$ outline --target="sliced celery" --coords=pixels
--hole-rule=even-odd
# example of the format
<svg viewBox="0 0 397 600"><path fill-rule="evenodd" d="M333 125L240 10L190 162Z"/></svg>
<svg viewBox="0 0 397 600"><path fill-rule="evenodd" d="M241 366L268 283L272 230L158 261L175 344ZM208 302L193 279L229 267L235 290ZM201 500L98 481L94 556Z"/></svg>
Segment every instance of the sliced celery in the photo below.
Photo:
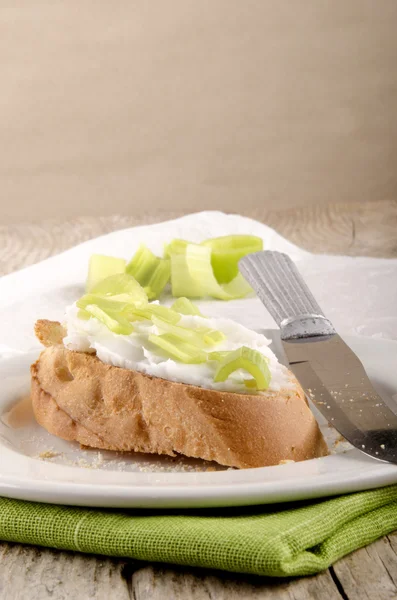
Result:
<svg viewBox="0 0 397 600"><path fill-rule="evenodd" d="M191 265L186 253L188 248L193 246L189 244L183 254L171 254L171 281L172 295L175 297L187 296L185 297L204 297L206 294L201 281L197 277L197 276L191 273Z"/></svg>
<svg viewBox="0 0 397 600"><path fill-rule="evenodd" d="M171 270L172 290L173 296L184 296L188 297L203 296L210 296L224 300L228 300L245 297L252 289L240 274L230 283L221 285L217 281L212 270L211 259L211 247L194 244L187 244L184 254L171 255Z"/></svg>
<svg viewBox="0 0 397 600"><path fill-rule="evenodd" d="M227 356L222 359L215 373L214 378L214 382L224 382L231 374L237 370L242 369L250 373L256 382L256 386L258 390L264 390L268 388L271 378L271 374L268 365L268 359L258 351L243 346L235 351L231 351Z"/></svg>
<svg viewBox="0 0 397 600"><path fill-rule="evenodd" d="M245 379L244 382L244 384L247 388L252 389L257 389L257 384L255 379Z"/></svg>
<svg viewBox="0 0 397 600"><path fill-rule="evenodd" d="M146 286L151 276L158 264L160 259L155 256L144 244L140 244L139 248L131 260L127 265L126 272L134 277L142 286Z"/></svg>
<svg viewBox="0 0 397 600"><path fill-rule="evenodd" d="M135 316L139 318L144 319L151 320L155 316L160 318L164 321L171 323L177 323L181 317L178 313L167 307L156 304L149 304L143 308L132 308L129 312L129 316L133 318Z"/></svg>
<svg viewBox="0 0 397 600"><path fill-rule="evenodd" d="M123 302L116 301L111 297L106 297L94 294L87 294L76 302L77 307L81 309L86 309L87 306L92 305L96 305L104 311L118 314L119 313L121 314L128 305L127 303Z"/></svg>
<svg viewBox="0 0 397 600"><path fill-rule="evenodd" d="M183 327L179 325L164 321L160 318L153 316L152 321L161 333L168 333L183 341L190 343L200 348L204 348L207 346L213 346L222 341L226 338L222 332L205 328L196 329Z"/></svg>
<svg viewBox="0 0 397 600"><path fill-rule="evenodd" d="M222 288L224 296L217 296L217 297L225 300L242 298L245 297L253 291L251 287L241 274L242 273L238 273L234 279L228 283L220 284Z"/></svg>
<svg viewBox="0 0 397 600"><path fill-rule="evenodd" d="M213 271L218 283L229 283L238 275L238 261L247 254L259 251L263 249L263 242L261 238L249 235L231 235L205 240L202 244L211 248L212 251L211 260Z"/></svg>
<svg viewBox="0 0 397 600"><path fill-rule="evenodd" d="M95 254L90 257L86 285L86 291L91 292L98 283L109 276L125 272L126 262L124 259L108 256Z"/></svg>
<svg viewBox="0 0 397 600"><path fill-rule="evenodd" d="M177 254L184 253L186 247L189 243L190 242L180 239L174 239L168 244L164 246L164 258L170 258L172 254Z"/></svg>
<svg viewBox="0 0 397 600"><path fill-rule="evenodd" d="M212 329L214 330L208 330L203 333L203 337L206 344L211 345L215 345L223 341L226 337L224 333L218 330Z"/></svg>
<svg viewBox="0 0 397 600"><path fill-rule="evenodd" d="M92 293L99 295L108 296L119 299L120 295L122 297L122 301L131 302L137 305L146 305L148 300L146 292L133 276L125 273L125 274L114 275L107 278L100 282L92 289ZM129 300L126 299L125 295L129 295Z"/></svg>
<svg viewBox="0 0 397 600"><path fill-rule="evenodd" d="M78 318L82 320L88 320L92 317L91 316L85 309L80 309L77 314Z"/></svg>
<svg viewBox="0 0 397 600"><path fill-rule="evenodd" d="M139 307L144 306L146 306L147 302L147 301L142 302L144 303L137 302L133 295L125 293L124 293L119 294L102 296L116 302L119 302L128 305L133 305L134 307L139 306Z"/></svg>
<svg viewBox="0 0 397 600"><path fill-rule="evenodd" d="M157 257L142 243L138 250L126 268L127 273L135 277L138 282L144 287L150 300L155 299L159 297L167 284L170 276L170 265L169 260L162 259Z"/></svg>
<svg viewBox="0 0 397 600"><path fill-rule="evenodd" d="M208 353L208 358L209 360L218 361L218 362L222 360L227 357L230 353L230 351L215 351Z"/></svg>
<svg viewBox="0 0 397 600"><path fill-rule="evenodd" d="M161 335L166 333L171 334L177 339L183 342L189 343L199 348L204 348L206 343L203 334L196 331L194 329L182 327L169 322L167 322L160 318L153 316L152 319L153 324L158 328Z"/></svg>
<svg viewBox="0 0 397 600"><path fill-rule="evenodd" d="M207 358L207 354L195 346L182 341L171 334L166 333L159 335L149 335L149 341L162 350L166 357L186 364L196 364L206 362Z"/></svg>
<svg viewBox="0 0 397 600"><path fill-rule="evenodd" d="M170 277L171 268L169 259L158 259L158 263L151 275L149 281L145 287L149 300L159 298L164 289L168 282Z"/></svg>
<svg viewBox="0 0 397 600"><path fill-rule="evenodd" d="M129 321L124 317L120 314L108 313L97 305L94 304L86 306L84 310L97 319L103 323L108 329L114 333L124 335L128 335L132 333L133 327Z"/></svg>
<svg viewBox="0 0 397 600"><path fill-rule="evenodd" d="M188 298L184 297L179 297L173 304L171 308L175 311L179 313L184 315L203 316L196 305L189 300Z"/></svg>

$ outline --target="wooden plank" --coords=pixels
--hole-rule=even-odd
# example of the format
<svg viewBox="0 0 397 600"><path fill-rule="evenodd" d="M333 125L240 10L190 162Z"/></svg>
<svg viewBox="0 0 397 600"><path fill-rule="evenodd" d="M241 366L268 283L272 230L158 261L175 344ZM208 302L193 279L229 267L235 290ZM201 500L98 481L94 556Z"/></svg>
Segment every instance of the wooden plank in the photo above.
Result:
<svg viewBox="0 0 397 600"><path fill-rule="evenodd" d="M390 534L387 537L389 543L396 556L397 556L397 532ZM397 565L396 563L396 559L394 556L393 561L393 568L389 566L389 570L394 582L397 586L397 573L396 569Z"/></svg>
<svg viewBox="0 0 397 600"><path fill-rule="evenodd" d="M356 256L367 256L391 258L397 256L397 242L396 238L397 222L397 200L379 202L331 204L327 206L311 206L290 209L283 211L271 211L267 216L256 210L254 216L260 220L264 220L292 242L313 252L342 254Z"/></svg>
<svg viewBox="0 0 397 600"><path fill-rule="evenodd" d="M329 571L316 576L291 580L277 580L224 573L213 575L207 571L172 568L149 567L141 568L134 572L134 564L124 561L64 552L48 549L2 543L0 547L0 597L9 600L74 600L78 598L93 600L195 600L268 600L276 598L280 600L315 600L325 597L329 600L342 600Z"/></svg>
<svg viewBox="0 0 397 600"><path fill-rule="evenodd" d="M324 252L340 254L390 257L397 256L396 232L397 228L397 201L384 201L359 204L334 204L320 207L312 206L291 209L283 211L270 211L264 208L241 211L246 215L269 225L296 244L314 252ZM0 247L2 251L0 258L0 274L5 274L22 267L32 264L87 240L120 229L175 218L182 214L168 211L154 215L145 213L132 216L116 216L104 218L83 217L69 220L54 219L34 224L21 224L10 226L0 225Z"/></svg>
<svg viewBox="0 0 397 600"><path fill-rule="evenodd" d="M90 600L130 600L131 596L128 584L123 574L126 562L99 557L76 554L16 544L0 543L0 599L5 600L75 600L79 599Z"/></svg>
<svg viewBox="0 0 397 600"><path fill-rule="evenodd" d="M334 565L334 572L349 600L390 600L397 597L397 556L396 552L397 536L395 535L392 542L387 536L376 542L349 555Z"/></svg>
<svg viewBox="0 0 397 600"><path fill-rule="evenodd" d="M148 567L137 571L132 575L132 588L134 600L273 600L317 600L324 598L328 600L338 600L342 599L332 578L328 571L317 576L290 580L277 580L248 576L238 576L231 574L223 574L209 575L207 571L198 570L158 568Z"/></svg>

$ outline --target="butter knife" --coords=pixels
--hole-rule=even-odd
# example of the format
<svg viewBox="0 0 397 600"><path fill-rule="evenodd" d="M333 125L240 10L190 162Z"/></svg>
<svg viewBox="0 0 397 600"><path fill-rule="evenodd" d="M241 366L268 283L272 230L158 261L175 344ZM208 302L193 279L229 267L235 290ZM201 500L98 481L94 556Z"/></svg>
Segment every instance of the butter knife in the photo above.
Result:
<svg viewBox="0 0 397 600"><path fill-rule="evenodd" d="M397 463L397 416L377 393L373 387L360 360L336 332L331 322L326 317L291 259L285 254L272 251L263 251L248 255L239 261L240 272L252 287L279 327L282 343L292 371L314 404L334 428L356 448L376 459Z"/></svg>

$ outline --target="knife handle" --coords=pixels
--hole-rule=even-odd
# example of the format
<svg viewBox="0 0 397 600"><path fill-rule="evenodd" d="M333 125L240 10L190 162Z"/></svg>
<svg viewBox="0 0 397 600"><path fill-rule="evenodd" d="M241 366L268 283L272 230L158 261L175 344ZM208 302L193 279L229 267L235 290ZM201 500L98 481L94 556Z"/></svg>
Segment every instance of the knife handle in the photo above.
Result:
<svg viewBox="0 0 397 600"><path fill-rule="evenodd" d="M285 254L274 251L262 251L247 255L239 261L239 268L242 274L254 290L280 328L281 332L281 338L285 340L316 336L331 335L336 333L332 323L327 319L292 260Z"/></svg>

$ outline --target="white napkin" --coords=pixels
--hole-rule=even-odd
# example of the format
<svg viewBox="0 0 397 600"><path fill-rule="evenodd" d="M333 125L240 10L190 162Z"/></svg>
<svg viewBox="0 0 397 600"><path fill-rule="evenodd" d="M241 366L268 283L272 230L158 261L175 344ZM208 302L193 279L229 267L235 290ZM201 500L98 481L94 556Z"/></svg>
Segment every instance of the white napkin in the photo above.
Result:
<svg viewBox="0 0 397 600"><path fill-rule="evenodd" d="M173 221L121 230L91 240L53 257L0 279L0 309L1 313L0 342L0 357L30 350L40 346L33 335L33 326L36 319L43 318L62 320L64 308L78 298L83 292L89 257L92 253L98 253L130 258L136 250L140 242L145 242L155 253L162 254L163 244L177 237L199 242L207 238L236 233L257 235L263 239L265 249L279 250L288 253L297 264L302 274L328 318L332 321L339 332L386 338L397 338L397 259L358 258L312 254L292 244L270 228L254 220L237 215L229 215L219 212L208 211L186 216ZM204 314L212 316L227 316L249 327L258 329L276 326L257 297L227 302L207 300L199 303Z"/></svg>

